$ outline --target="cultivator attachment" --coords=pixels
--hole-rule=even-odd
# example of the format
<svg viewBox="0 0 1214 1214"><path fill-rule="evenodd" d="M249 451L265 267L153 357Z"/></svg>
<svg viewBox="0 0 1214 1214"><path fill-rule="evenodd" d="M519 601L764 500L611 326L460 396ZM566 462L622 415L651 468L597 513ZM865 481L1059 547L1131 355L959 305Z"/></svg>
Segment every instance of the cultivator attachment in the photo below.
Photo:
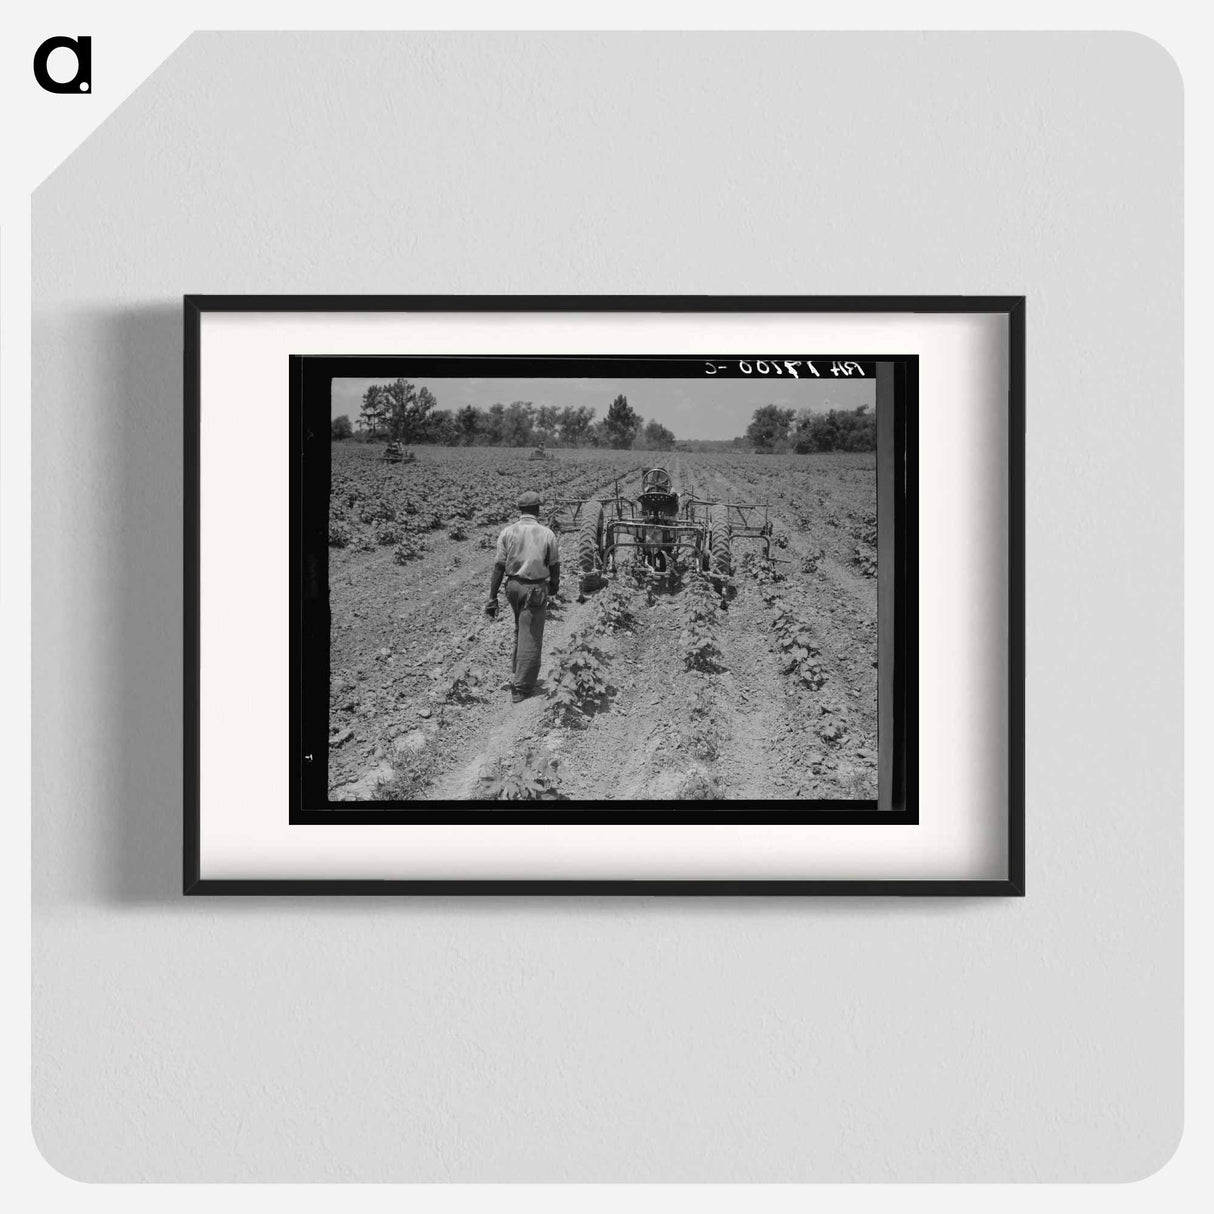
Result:
<svg viewBox="0 0 1214 1214"><path fill-rule="evenodd" d="M770 519L770 505L766 503L720 503L734 539L758 540L763 546L765 559L771 559L771 543L773 531L773 525Z"/></svg>
<svg viewBox="0 0 1214 1214"><path fill-rule="evenodd" d="M593 513L595 507L601 508L605 511L610 507L618 510L636 505L629 500L618 496L614 498L578 499L554 499L548 504L547 525L555 532L580 531L586 513Z"/></svg>
<svg viewBox="0 0 1214 1214"><path fill-rule="evenodd" d="M549 528L556 532L575 530L579 528L582 509L588 504L585 500L577 499L556 499L549 502L546 522Z"/></svg>
<svg viewBox="0 0 1214 1214"><path fill-rule="evenodd" d="M729 534L729 544L737 540L758 540L763 546L765 559L773 559L770 554L773 531L773 525L770 518L770 503L739 503L723 502L718 499L702 499L693 497L684 499L683 516L693 522L699 519L706 519L714 536L723 533Z"/></svg>
<svg viewBox="0 0 1214 1214"><path fill-rule="evenodd" d="M658 572L666 572L671 560L678 554L687 564L696 564L707 571L709 564L705 525L662 520L656 521L637 518L611 520L608 524L603 563L605 567L610 562L613 568L632 551Z"/></svg>

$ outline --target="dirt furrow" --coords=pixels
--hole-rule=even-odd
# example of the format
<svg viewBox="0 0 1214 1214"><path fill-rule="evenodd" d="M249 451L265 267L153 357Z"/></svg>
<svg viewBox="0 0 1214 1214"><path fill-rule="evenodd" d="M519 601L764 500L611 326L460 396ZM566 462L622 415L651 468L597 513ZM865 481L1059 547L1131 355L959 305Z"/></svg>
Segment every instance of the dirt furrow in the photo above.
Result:
<svg viewBox="0 0 1214 1214"><path fill-rule="evenodd" d="M680 625L677 604L671 596L659 595L652 606L647 605L643 592L632 595L634 624L625 632L604 635L599 643L610 656L609 680L615 692L606 710L596 714L580 728L559 731L554 743L561 757L563 790L573 798L634 799L667 799L675 795L682 773L676 706L679 701L678 671L675 656Z"/></svg>
<svg viewBox="0 0 1214 1214"><path fill-rule="evenodd" d="M543 721L554 651L567 642L571 633L586 626L592 609L590 603L566 602L550 614L545 626L542 660L536 694L521 703L513 704L507 684L514 618L505 604L494 627L499 651L494 669L502 676L491 683L488 700L471 708L462 720L453 721L441 740L440 761L440 774L424 794L424 800L465 799L473 795L481 774L503 759L517 754L526 743L538 741L546 731Z"/></svg>
<svg viewBox="0 0 1214 1214"><path fill-rule="evenodd" d="M723 797L759 800L797 796L800 790L787 772L786 755L775 750L773 743L782 735L781 719L785 710L775 658L767 643L768 627L763 603L751 586L743 586L729 605L722 631L722 646L726 670L716 677L716 700L721 721L722 739L716 764Z"/></svg>

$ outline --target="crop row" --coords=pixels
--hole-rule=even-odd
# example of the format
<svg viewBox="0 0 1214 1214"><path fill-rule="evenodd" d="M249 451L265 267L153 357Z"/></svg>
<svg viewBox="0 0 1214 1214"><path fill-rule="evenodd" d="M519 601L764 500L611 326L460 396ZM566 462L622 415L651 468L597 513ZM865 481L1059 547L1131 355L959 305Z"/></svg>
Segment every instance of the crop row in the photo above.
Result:
<svg viewBox="0 0 1214 1214"><path fill-rule="evenodd" d="M611 583L596 597L591 619L583 630L570 634L567 643L553 652L550 676L549 713L551 719L560 724L584 724L594 712L602 708L612 691L608 681L609 657L598 644L599 638L609 633L625 630L635 622L631 596L621 583Z"/></svg>
<svg viewBox="0 0 1214 1214"><path fill-rule="evenodd" d="M680 642L685 669L713 672L719 671L722 652L718 643L718 629L720 609L719 595L709 578L697 569L689 569L685 574L682 602L684 616Z"/></svg>
<svg viewBox="0 0 1214 1214"><path fill-rule="evenodd" d="M781 656L780 673L792 677L812 690L821 688L827 679L819 659L820 651L813 637L810 624L792 608L774 587L769 585L760 591L768 607L773 636L772 647Z"/></svg>
<svg viewBox="0 0 1214 1214"><path fill-rule="evenodd" d="M397 560L402 563L425 550L424 534L446 528L449 540L466 540L471 528L499 526L515 516L517 496L527 489L539 491L544 498L589 499L605 485L605 466L599 461L529 461L515 457L477 464L476 475L454 463L420 461L409 464L390 464L370 458L370 448L334 448L331 472L329 523L329 545L369 550L377 546L398 545Z"/></svg>

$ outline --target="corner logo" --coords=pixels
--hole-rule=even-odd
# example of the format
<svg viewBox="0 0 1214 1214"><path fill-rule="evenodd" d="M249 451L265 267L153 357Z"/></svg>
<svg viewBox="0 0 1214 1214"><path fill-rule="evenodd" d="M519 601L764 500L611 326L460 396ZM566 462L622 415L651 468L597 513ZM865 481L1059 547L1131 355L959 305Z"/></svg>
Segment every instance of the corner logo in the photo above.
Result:
<svg viewBox="0 0 1214 1214"><path fill-rule="evenodd" d="M79 36L75 39L63 36L47 38L36 50L33 59L33 70L36 81L47 92L62 94L81 94L91 92L91 36ZM72 79L63 82L53 79L46 68L52 52L62 49L72 52L76 61L76 72Z"/></svg>

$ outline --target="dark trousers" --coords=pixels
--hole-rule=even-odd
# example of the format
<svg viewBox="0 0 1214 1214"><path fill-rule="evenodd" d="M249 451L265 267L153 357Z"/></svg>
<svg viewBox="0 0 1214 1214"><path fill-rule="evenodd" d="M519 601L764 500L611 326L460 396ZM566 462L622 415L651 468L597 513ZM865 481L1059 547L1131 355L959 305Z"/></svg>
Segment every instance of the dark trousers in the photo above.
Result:
<svg viewBox="0 0 1214 1214"><path fill-rule="evenodd" d="M522 582L512 578L506 580L505 592L515 616L515 632L512 656L512 679L515 690L529 693L534 689L540 668L548 592L547 583L534 584Z"/></svg>

